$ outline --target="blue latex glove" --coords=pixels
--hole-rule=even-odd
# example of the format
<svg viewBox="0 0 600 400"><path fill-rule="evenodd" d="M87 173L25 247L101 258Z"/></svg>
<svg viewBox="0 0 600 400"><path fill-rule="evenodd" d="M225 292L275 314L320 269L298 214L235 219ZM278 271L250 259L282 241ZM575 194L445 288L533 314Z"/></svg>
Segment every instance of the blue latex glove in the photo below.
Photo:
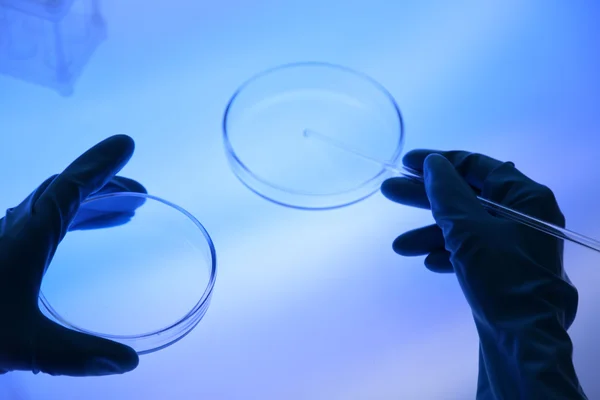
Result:
<svg viewBox="0 0 600 400"><path fill-rule="evenodd" d="M0 372L20 370L46 373L51 375L94 376L124 373L137 367L139 359L134 350L121 344L69 330L47 319L38 308L38 298L42 279L59 244L69 229L94 229L118 225L127 222L141 203L117 204L109 210L97 210L82 208L78 214L82 201L94 194L131 191L145 193L144 186L132 180L114 176L129 161L134 149L133 140L126 136L114 136L100 143L78 158L62 173L47 180L16 208L9 209L0 224Z"/></svg>
<svg viewBox="0 0 600 400"><path fill-rule="evenodd" d="M475 194L546 221L564 227L565 220L550 189L531 180L516 169L512 163L503 163L486 156L459 151L441 152L430 150L416 150L405 155L403 162L406 166L424 172L424 185L402 177L386 180L382 186L382 193L392 201L411 206L431 209L436 224L411 231L398 237L393 244L394 251L405 256L426 255L425 266L434 272L454 272L473 314L480 340L480 367L477 399L524 399L585 399L572 362L572 343L566 331L575 319L579 296L563 268L563 242L517 223L493 216L482 207Z"/></svg>

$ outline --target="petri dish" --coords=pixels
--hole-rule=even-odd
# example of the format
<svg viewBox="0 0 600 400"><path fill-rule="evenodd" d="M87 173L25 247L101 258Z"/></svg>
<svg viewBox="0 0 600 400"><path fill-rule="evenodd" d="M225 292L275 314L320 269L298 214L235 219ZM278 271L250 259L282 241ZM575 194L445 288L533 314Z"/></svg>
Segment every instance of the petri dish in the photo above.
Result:
<svg viewBox="0 0 600 400"><path fill-rule="evenodd" d="M152 195L128 192L99 195L89 199L82 204L67 234L58 249L44 277L39 298L41 312L52 320L70 329L112 340L130 346L140 355L166 348L181 339L193 330L207 312L216 278L216 253L211 237L199 221L183 208Z"/></svg>
<svg viewBox="0 0 600 400"><path fill-rule="evenodd" d="M330 209L346 206L365 199L379 190L381 182L395 173L367 159L383 160L390 166L400 162L404 140L402 116L394 98L383 86L367 75L339 65L315 62L307 62L283 65L258 74L242 84L229 101L223 117L223 142L230 167L239 180L253 192L274 203L300 209ZM358 151L368 157L359 158L349 152L307 138L304 134L306 130L317 132Z"/></svg>

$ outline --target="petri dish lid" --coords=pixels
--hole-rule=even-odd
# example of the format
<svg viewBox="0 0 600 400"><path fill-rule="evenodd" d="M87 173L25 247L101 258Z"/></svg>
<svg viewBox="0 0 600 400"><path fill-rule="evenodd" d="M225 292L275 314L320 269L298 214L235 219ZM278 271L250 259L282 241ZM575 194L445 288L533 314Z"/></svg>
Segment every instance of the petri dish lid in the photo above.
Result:
<svg viewBox="0 0 600 400"><path fill-rule="evenodd" d="M139 354L147 354L164 348L178 341L194 329L208 309L216 277L216 255L213 243L206 229L187 211L176 205L152 195L128 192L100 195L89 199L82 204L68 233L60 245L44 277L39 298L40 308L44 314L54 321L70 329L120 342L131 347Z"/></svg>
<svg viewBox="0 0 600 400"><path fill-rule="evenodd" d="M381 183L393 174L390 170L350 153L306 137L303 133L307 130L320 133L375 160L384 160L389 166L399 163L403 147L404 133L401 113L393 97L384 87L368 76L345 67L326 63L307 62L283 65L258 74L247 81L235 92L226 108L223 121L223 140L230 167L241 182L258 195L277 204L300 209L331 209L353 204L368 197L379 190Z"/></svg>

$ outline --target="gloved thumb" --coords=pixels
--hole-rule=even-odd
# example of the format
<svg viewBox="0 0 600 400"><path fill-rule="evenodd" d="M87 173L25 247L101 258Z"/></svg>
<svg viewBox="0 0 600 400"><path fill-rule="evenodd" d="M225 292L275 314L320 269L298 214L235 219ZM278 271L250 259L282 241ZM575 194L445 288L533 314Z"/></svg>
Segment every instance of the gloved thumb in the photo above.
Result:
<svg viewBox="0 0 600 400"><path fill-rule="evenodd" d="M468 235L472 235L474 227L488 220L490 216L485 210L469 185L459 174L451 163L444 156L437 154L430 154L425 160L423 165L425 189L430 202L433 216L437 224L443 231L447 251L454 252L466 241Z"/></svg>
<svg viewBox="0 0 600 400"><path fill-rule="evenodd" d="M136 368L139 362L138 354L132 349L125 345L102 338L93 336L70 330L43 317L42 325L38 331L38 336L36 342L36 352L34 360L36 370L52 375L79 376L103 376L128 372Z"/></svg>

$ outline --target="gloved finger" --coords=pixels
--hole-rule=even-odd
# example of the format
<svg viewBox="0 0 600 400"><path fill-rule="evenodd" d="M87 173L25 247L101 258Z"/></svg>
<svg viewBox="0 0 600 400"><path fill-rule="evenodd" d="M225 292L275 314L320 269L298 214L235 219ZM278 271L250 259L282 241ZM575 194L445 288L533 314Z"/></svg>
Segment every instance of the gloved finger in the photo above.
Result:
<svg viewBox="0 0 600 400"><path fill-rule="evenodd" d="M505 163L485 155L463 151L443 151L422 149L418 149L408 152L403 158L403 164L408 167L419 171L423 171L423 165L426 158L431 154L438 154L444 156L467 182L467 183L478 191L482 190L485 182L489 175L497 168Z"/></svg>
<svg viewBox="0 0 600 400"><path fill-rule="evenodd" d="M519 171L512 162L502 162L490 157L480 154L461 151L443 151L418 149L404 155L403 162L407 167L422 171L422 165L426 157L431 154L441 154L450 161L459 173L476 192L485 198L498 202L525 213L560 226L565 226L565 219L559 207L552 191L547 187L536 182Z"/></svg>
<svg viewBox="0 0 600 400"><path fill-rule="evenodd" d="M534 181L515 168L511 163L505 163L499 167L490 175L486 181L481 195L494 201L501 202L514 209L542 220L564 227L565 225L565 218L560 209L554 193L549 188Z"/></svg>
<svg viewBox="0 0 600 400"><path fill-rule="evenodd" d="M41 195L33 208L34 215L49 229L48 238L52 241L52 245L56 247L65 234L82 201L100 190L119 172L132 156L134 149L134 142L130 137L123 135L117 135L103 141L90 149L72 163L57 177L53 181Z"/></svg>
<svg viewBox="0 0 600 400"><path fill-rule="evenodd" d="M33 211L33 207L39 198L46 190L58 175L56 174L47 179L39 186L24 200L22 204L27 204L27 212L31 213Z"/></svg>
<svg viewBox="0 0 600 400"><path fill-rule="evenodd" d="M450 257L450 253L445 250L438 250L431 253L425 258L424 263L427 269L433 272L438 273L453 273L454 271L453 265L451 264Z"/></svg>
<svg viewBox="0 0 600 400"><path fill-rule="evenodd" d="M425 158L431 154L437 154L442 155L450 161L461 175L478 194L483 189L484 183L488 176L503 163L490 157L484 155L462 151L445 151L418 149L407 153L403 158L403 164L407 167L422 172ZM406 178L399 177L386 180L382 186L382 193L390 200L403 204L421 208L430 208L429 202L422 184Z"/></svg>
<svg viewBox="0 0 600 400"><path fill-rule="evenodd" d="M39 186L17 206L7 209L5 217L0 219L0 233L10 229L20 230L28 222L33 209L33 206L37 200L57 176L57 174L45 180L40 186Z"/></svg>
<svg viewBox="0 0 600 400"><path fill-rule="evenodd" d="M139 182L135 180L125 177L121 176L116 176L111 180L97 192L93 195L100 195L114 193L125 192L140 193L147 194L146 188Z"/></svg>
<svg viewBox="0 0 600 400"><path fill-rule="evenodd" d="M409 231L397 237L393 243L393 249L397 254L408 257L425 255L438 250L444 250L445 243L442 231L438 226L434 224Z"/></svg>
<svg viewBox="0 0 600 400"><path fill-rule="evenodd" d="M419 208L428 209L431 207L423 184L407 178L401 177L395 177L386 180L382 183L381 190L382 194L391 201L405 205Z"/></svg>
<svg viewBox="0 0 600 400"><path fill-rule="evenodd" d="M59 375L79 377L88 376L101 376L126 373L134 369L139 365L139 358L136 352L127 346L101 338L70 330L43 317L38 333L37 338L34 369L55 376Z"/></svg>
<svg viewBox="0 0 600 400"><path fill-rule="evenodd" d="M437 224L443 232L447 250L453 252L458 251L469 238L477 238L477 232L473 231L476 226L488 222L492 218L484 209L470 187L446 158L437 154L431 154L424 160L424 179L426 191L430 200L432 213Z"/></svg>
<svg viewBox="0 0 600 400"><path fill-rule="evenodd" d="M135 215L135 211L145 203L145 197L123 196L116 196L93 201L85 202L81 205L70 226L68 231L98 229L112 227L122 225L126 223ZM127 178L116 176L98 192L93 195L92 197L114 193L121 193L125 192L146 194L147 192L143 185L136 181Z"/></svg>

